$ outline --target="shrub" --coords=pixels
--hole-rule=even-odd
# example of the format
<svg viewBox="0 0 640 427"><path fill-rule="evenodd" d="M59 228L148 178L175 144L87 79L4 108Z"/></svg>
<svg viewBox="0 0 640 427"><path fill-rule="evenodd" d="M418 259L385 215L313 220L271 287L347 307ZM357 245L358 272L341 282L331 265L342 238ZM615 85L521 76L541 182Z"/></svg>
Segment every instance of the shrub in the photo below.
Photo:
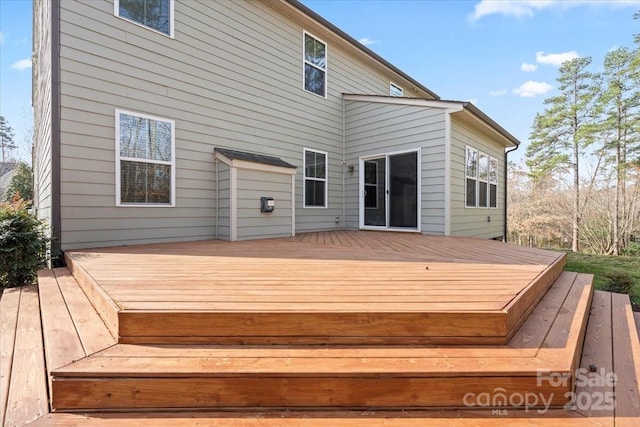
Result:
<svg viewBox="0 0 640 427"><path fill-rule="evenodd" d="M605 287L607 291L626 294L630 294L632 292L634 285L634 279L627 273L623 271L614 271L612 272L608 272L603 274L604 277L608 279L609 283Z"/></svg>
<svg viewBox="0 0 640 427"><path fill-rule="evenodd" d="M625 256L634 257L640 257L640 243L634 242L630 242L626 247L622 249L621 254Z"/></svg>
<svg viewBox="0 0 640 427"><path fill-rule="evenodd" d="M0 203L0 287L10 287L34 284L37 270L45 265L47 245L49 240L45 232L45 223L32 215L28 211L28 203L19 198L8 203Z"/></svg>

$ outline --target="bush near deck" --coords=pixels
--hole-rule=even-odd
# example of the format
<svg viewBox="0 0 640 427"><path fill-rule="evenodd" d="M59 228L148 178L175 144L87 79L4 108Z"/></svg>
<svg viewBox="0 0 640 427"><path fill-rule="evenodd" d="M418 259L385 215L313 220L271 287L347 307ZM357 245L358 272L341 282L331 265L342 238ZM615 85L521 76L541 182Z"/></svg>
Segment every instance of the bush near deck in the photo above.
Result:
<svg viewBox="0 0 640 427"><path fill-rule="evenodd" d="M45 232L45 223L28 212L29 203L21 199L17 199L7 203L0 203L0 287L10 287L27 285L35 283L37 270L45 265L48 239Z"/></svg>
<svg viewBox="0 0 640 427"><path fill-rule="evenodd" d="M628 293L636 310L640 307L640 257L634 256L620 256L598 255L581 253L567 252L567 264L564 270L577 272L594 274L594 283L598 289L621 293Z"/></svg>

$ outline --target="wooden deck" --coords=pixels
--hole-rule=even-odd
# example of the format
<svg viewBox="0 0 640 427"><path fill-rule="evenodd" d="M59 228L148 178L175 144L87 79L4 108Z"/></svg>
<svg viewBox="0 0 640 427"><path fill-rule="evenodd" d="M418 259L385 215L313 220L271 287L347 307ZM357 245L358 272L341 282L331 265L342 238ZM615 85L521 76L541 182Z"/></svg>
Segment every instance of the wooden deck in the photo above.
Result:
<svg viewBox="0 0 640 427"><path fill-rule="evenodd" d="M203 335L181 341L167 334L167 342L148 343L145 335L117 341L108 326L122 328L123 310L87 271L75 264L76 277L65 268L39 272L40 311L35 287L5 291L1 299L2 355L0 391L0 425L67 426L186 426L190 425L263 427L446 426L636 426L640 417L640 340L628 296L592 290L591 276L562 272L547 291L532 297L535 302L505 344L454 344L378 342L369 343L366 335L356 343L290 343L289 323L279 324L285 343L242 344L235 341L239 335L225 343L201 342ZM304 260L306 255L327 249L325 260L346 261L329 254L350 238L351 249L359 241L362 252L379 237L388 242L371 261L356 249L347 261L403 263L394 257L406 253L407 265L426 262L406 248L419 248L420 236L349 234L322 233L283 240L288 245L300 245L296 256L271 253L270 259ZM174 245L155 245L141 256L145 259L163 258L164 262L156 262L160 283L171 284L170 270L197 264L207 266L210 241L181 246L185 252L172 261L166 250ZM467 261L457 258L462 265L492 265L498 277L503 266L533 265L508 257L499 265L492 241L481 251L472 263L468 246L463 251ZM239 250L226 257L216 253L209 261L231 258L237 269L242 268L238 259L253 260L257 255ZM452 264L446 244L456 245L444 238L439 259L428 264ZM115 325L99 317L110 311L109 299L116 307ZM199 311L167 308L156 310L170 316ZM405 322L387 325L390 334L407 327ZM536 395L537 402L519 403L517 397ZM132 270L137 254L131 253L124 268ZM305 285L297 280L285 281L280 287ZM600 396L615 396L614 404L607 406ZM110 265L115 277L121 277L118 264ZM612 373L618 377L615 383L602 383ZM151 280L140 292L151 293ZM186 322L184 336L195 330ZM573 391L575 407L566 398ZM316 339L338 336L317 334ZM227 325L241 330L248 325ZM344 291L351 285L346 282L339 288ZM100 255L103 250L82 252ZM361 308L343 313L361 313ZM471 249L477 242L468 238ZM228 268L221 283L228 280ZM403 313L398 308L387 313ZM503 392L508 401L498 399ZM390 259L380 260L384 252Z"/></svg>
<svg viewBox="0 0 640 427"><path fill-rule="evenodd" d="M240 242L213 241L110 248L68 252L66 258L70 269L120 342L138 343L279 344L506 344L534 306L559 275L566 262L564 254L510 245L492 241L377 232L344 232L307 233L295 238Z"/></svg>

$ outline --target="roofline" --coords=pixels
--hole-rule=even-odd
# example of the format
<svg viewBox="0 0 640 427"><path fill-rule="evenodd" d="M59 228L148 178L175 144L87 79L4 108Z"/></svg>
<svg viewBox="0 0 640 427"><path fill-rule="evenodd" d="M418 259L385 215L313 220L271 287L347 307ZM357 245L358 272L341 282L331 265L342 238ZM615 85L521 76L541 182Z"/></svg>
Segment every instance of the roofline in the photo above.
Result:
<svg viewBox="0 0 640 427"><path fill-rule="evenodd" d="M518 147L521 143L518 139L492 119L470 102L466 101L444 100L441 99L435 100L420 98L415 98L395 97L383 95L367 95L343 94L343 99L348 100L403 105L412 105L426 107L447 109L450 114L462 112L467 112L499 134L516 147Z"/></svg>
<svg viewBox="0 0 640 427"><path fill-rule="evenodd" d="M514 144L515 147L519 147L522 142L487 115L479 109L473 104L469 102L463 102L463 107L480 119L485 122L493 128L504 137Z"/></svg>
<svg viewBox="0 0 640 427"><path fill-rule="evenodd" d="M365 54L369 56L379 63L393 72L399 75L404 79L410 82L418 88L439 100L441 98L437 94L429 89L419 82L359 42L351 36L297 0L280 0L286 3L297 9L303 13L340 37Z"/></svg>

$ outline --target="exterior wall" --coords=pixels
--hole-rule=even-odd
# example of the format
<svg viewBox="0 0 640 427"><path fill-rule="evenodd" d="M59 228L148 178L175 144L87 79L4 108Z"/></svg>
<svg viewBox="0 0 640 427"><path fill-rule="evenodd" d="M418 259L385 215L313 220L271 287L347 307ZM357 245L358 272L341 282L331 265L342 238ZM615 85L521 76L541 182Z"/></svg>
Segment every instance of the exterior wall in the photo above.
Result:
<svg viewBox="0 0 640 427"><path fill-rule="evenodd" d="M230 202L231 198L230 185L230 167L223 162L217 161L218 175L218 195L217 199L218 203L217 207L218 209L217 215L218 219L217 233L216 238L229 241L231 237L230 228Z"/></svg>
<svg viewBox="0 0 640 427"><path fill-rule="evenodd" d="M52 10L55 3L44 0L34 0L33 7L33 43L34 59L32 67L33 78L32 97L32 102L34 110L34 131L35 145L33 153L34 195L34 205L38 217L45 220L50 227L52 223L52 107Z"/></svg>
<svg viewBox="0 0 640 427"><path fill-rule="evenodd" d="M212 152L215 146L276 156L298 167L296 195L297 231L336 229L335 217L343 217L342 181L343 133L342 93L389 95L389 81L402 82L367 63L333 35L311 21L300 24L268 5L259 1L218 2L175 1L175 35L173 39L114 16L112 1L61 2L61 87L61 241L63 249L180 240L215 238L215 175ZM114 112L116 108L175 120L176 152L176 207L115 207L115 151ZM302 209L303 147L329 152L329 193L327 209ZM302 90L302 51L303 29L328 43L328 95L326 99ZM415 92L414 96L431 97L426 93ZM405 96L411 94L406 85Z"/></svg>
<svg viewBox="0 0 640 427"><path fill-rule="evenodd" d="M445 109L417 106L388 104L363 101L345 101L346 131L346 165L354 165L354 171L346 173L345 183L346 195L346 228L359 228L359 157L421 148L421 184L421 232L431 234L444 234L444 223L445 147Z"/></svg>
<svg viewBox="0 0 640 427"><path fill-rule="evenodd" d="M505 181L504 172L504 147L492 141L490 137L468 123L461 120L453 115L451 121L452 125L451 170L451 236L469 236L485 238L492 238L501 237L504 233L504 185ZM465 208L465 158L467 145L477 149L493 157L498 160L498 187L497 208ZM487 222L490 216L491 221Z"/></svg>
<svg viewBox="0 0 640 427"><path fill-rule="evenodd" d="M237 234L238 240L243 240L278 237L291 237L292 213L291 176L285 174L250 170L238 169L237 186ZM261 196L274 197L275 210L270 213L260 213L260 200Z"/></svg>

